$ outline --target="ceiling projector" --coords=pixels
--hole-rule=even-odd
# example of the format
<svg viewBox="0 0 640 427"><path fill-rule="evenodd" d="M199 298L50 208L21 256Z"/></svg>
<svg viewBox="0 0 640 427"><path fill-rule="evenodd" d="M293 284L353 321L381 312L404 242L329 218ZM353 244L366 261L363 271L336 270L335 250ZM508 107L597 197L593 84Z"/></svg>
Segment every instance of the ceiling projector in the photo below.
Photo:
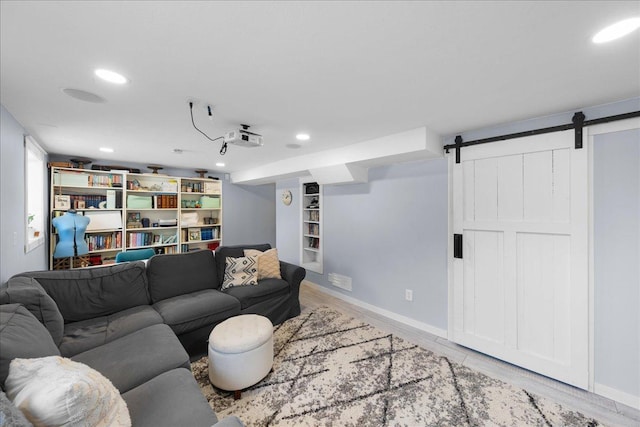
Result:
<svg viewBox="0 0 640 427"><path fill-rule="evenodd" d="M240 129L227 132L224 136L224 143L234 144L235 145L247 147L259 147L263 145L263 139L261 135L251 132L246 129Z"/></svg>

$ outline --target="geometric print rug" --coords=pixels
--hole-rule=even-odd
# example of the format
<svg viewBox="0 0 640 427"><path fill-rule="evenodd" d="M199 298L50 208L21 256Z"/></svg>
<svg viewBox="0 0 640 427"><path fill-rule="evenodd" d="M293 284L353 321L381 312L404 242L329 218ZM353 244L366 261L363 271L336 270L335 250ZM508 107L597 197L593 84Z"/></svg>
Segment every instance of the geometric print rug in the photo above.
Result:
<svg viewBox="0 0 640 427"><path fill-rule="evenodd" d="M241 399L233 400L233 393L215 388L209 382L207 356L192 363L192 370L202 391L219 418L235 414L248 426L485 426L602 426L597 421L553 402L471 369L327 307L319 307L274 327L274 362L272 371L259 383L243 391Z"/></svg>

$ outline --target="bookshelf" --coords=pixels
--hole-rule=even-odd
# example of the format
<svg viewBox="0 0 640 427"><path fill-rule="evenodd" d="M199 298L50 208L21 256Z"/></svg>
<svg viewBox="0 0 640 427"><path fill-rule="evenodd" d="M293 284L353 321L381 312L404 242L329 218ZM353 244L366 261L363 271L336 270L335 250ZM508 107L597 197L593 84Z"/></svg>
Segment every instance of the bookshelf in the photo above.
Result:
<svg viewBox="0 0 640 427"><path fill-rule="evenodd" d="M123 173L117 173L78 169L53 167L51 171L50 206L50 269L63 269L83 267L100 264L104 262L114 261L116 254L122 250L123 234L122 213L123 189L124 177ZM53 257L58 238L57 232L51 223L53 219L66 213L70 209L75 209L78 214L87 216L91 218L85 233L85 239L89 248L88 254L73 257L57 258Z"/></svg>
<svg viewBox="0 0 640 427"><path fill-rule="evenodd" d="M177 177L155 174L137 174L124 172L52 167L50 175L50 269L69 269L114 263L118 252L143 248L152 248L158 253L174 253L200 249L214 249L222 243L222 183L216 179ZM68 258L52 258L58 239L57 233L51 222L54 218L65 214L70 208L75 208L78 214L91 217L84 237L89 249L89 254Z"/></svg>
<svg viewBox="0 0 640 427"><path fill-rule="evenodd" d="M186 252L191 250L207 248L213 250L219 246L222 239L222 186L220 181L203 178L183 178L181 182L180 195L180 210L181 214L180 227L180 252Z"/></svg>
<svg viewBox="0 0 640 427"><path fill-rule="evenodd" d="M178 191L180 178L156 174L130 174L126 175L126 194L124 215L126 220L125 249L153 248L157 254L178 252L178 238L179 196Z"/></svg>
<svg viewBox="0 0 640 427"><path fill-rule="evenodd" d="M323 268L323 252L322 221L323 217L322 210L322 186L315 182L307 182L303 181L301 184L301 213L302 217L301 250L301 266L311 271L322 274Z"/></svg>

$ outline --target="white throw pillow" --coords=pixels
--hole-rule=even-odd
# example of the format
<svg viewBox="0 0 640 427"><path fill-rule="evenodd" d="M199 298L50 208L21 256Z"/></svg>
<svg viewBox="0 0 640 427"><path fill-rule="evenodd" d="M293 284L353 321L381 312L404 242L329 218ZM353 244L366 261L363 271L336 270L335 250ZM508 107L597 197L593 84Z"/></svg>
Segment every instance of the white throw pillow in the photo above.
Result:
<svg viewBox="0 0 640 427"><path fill-rule="evenodd" d="M24 359L17 358L11 361L5 385L7 395L13 402L35 426L125 426L131 426L131 421L126 404L113 384L99 372L83 364L58 356Z"/></svg>

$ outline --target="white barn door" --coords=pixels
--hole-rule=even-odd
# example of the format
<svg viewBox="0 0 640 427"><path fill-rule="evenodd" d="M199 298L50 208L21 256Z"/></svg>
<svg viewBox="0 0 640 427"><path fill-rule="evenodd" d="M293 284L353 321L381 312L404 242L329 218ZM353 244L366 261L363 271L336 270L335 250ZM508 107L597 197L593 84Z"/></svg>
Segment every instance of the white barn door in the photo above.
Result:
<svg viewBox="0 0 640 427"><path fill-rule="evenodd" d="M452 183L453 233L462 235L462 258L453 258L452 263L449 337L452 341L553 378L586 389L588 385L589 350L588 287L588 204L587 149L574 149L574 131L570 130L462 148L460 163L456 164L454 153L450 154L450 170Z"/></svg>

